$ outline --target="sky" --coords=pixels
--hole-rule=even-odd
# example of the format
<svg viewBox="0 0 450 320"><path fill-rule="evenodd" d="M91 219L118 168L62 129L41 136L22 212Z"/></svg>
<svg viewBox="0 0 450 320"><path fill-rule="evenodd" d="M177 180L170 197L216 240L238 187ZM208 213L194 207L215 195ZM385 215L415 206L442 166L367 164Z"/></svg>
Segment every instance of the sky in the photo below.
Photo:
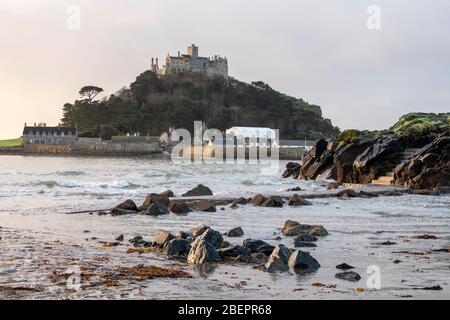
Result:
<svg viewBox="0 0 450 320"><path fill-rule="evenodd" d="M325 117L342 129L384 129L390 127L402 115L409 112L450 112L450 0L321 0L70 0L0 0L0 139L20 137L24 123L45 122L49 125L57 125L61 119L63 103L75 101L83 85L98 85L109 95L128 85L142 72L150 68L151 57L159 57L161 62L168 53L185 52L188 45L194 43L199 46L201 56L223 55L228 58L231 76L246 82L262 80L277 90L321 106ZM380 11L367 10L375 4Z"/></svg>

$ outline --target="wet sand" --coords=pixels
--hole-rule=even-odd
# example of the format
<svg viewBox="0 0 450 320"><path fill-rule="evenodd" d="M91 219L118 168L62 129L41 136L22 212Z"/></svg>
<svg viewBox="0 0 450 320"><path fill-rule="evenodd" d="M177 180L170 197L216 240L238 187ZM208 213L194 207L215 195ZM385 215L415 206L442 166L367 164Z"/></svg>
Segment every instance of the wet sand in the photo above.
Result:
<svg viewBox="0 0 450 320"><path fill-rule="evenodd" d="M235 210L225 207L216 213L193 212L187 216L168 215L156 218L141 216L112 217L84 214L68 215L53 213L36 215L0 213L0 257L0 298L7 299L194 299L402 299L446 299L450 298L449 281L450 261L448 249L450 234L449 196L434 196L404 195L399 197L384 197L372 199L313 199L313 206L293 208L264 208L247 205ZM293 239L282 236L280 230L284 222L289 219L312 224L323 224L331 234L317 242L318 248L307 249L323 265L317 272L304 274L287 273L271 274L254 268L254 265L233 263L193 266L167 259L158 253L128 253L132 246L126 241L136 235L141 235L147 240L152 240L155 231L161 229L175 232L205 223L216 230L223 232L232 227L242 226L246 235L242 238L224 238L232 243L241 244L244 239L251 238L262 239L274 245L281 243L293 248ZM336 265L344 262L353 265L363 279L354 283L335 279ZM166 278L154 274L148 278L138 278L127 275L139 265L164 268L169 274L184 275ZM367 268L376 264L381 270L381 290L367 289ZM77 291L66 283L73 270L81 270L81 290ZM113 241L120 234L125 234L125 241L117 247L108 247L103 244ZM418 239L414 237L431 233L439 239ZM439 291L422 289L441 286ZM395 243L391 245L381 244L387 242Z"/></svg>

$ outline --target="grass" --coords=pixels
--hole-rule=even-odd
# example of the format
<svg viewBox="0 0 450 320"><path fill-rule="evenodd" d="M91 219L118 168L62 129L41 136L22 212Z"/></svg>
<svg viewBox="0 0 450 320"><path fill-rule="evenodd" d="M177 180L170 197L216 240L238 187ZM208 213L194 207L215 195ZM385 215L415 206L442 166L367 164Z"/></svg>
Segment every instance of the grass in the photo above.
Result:
<svg viewBox="0 0 450 320"><path fill-rule="evenodd" d="M0 147L18 147L22 146L23 142L23 140L22 138L18 138L16 139L0 140Z"/></svg>

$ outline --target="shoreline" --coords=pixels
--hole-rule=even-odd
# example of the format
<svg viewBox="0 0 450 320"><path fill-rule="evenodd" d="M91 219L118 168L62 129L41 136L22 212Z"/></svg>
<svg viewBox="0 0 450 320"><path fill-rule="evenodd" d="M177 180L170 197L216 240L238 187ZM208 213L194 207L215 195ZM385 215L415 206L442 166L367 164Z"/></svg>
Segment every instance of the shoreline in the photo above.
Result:
<svg viewBox="0 0 450 320"><path fill-rule="evenodd" d="M417 240L416 236L422 235L426 230L405 230L399 233L379 232L370 233L363 244L359 232L342 233L346 227L337 228L315 214L306 215L311 209L322 210L325 198L315 198L313 206L301 207L296 220L323 224L329 229L330 235L318 241L318 247L307 249L322 265L318 272L304 275L287 272L273 274L256 269L252 265L227 261L197 265L191 265L179 260L169 259L156 248L152 249L130 244L128 240L141 233L146 240L155 236L155 230L162 229L173 232L209 221L211 228L224 232L230 224L244 224L245 236L240 238L223 238L235 245L248 238L258 237L244 222L234 221L233 215L240 212L245 216L247 211L253 207L240 206L241 210L233 210L227 207L215 213L193 212L187 216L139 217L119 217L88 215L66 215L56 214L37 216L38 220L58 220L57 224L41 229L35 222L24 224L30 217L24 216L0 215L1 254L3 261L11 261L1 267L17 265L18 270L30 254L36 257L31 268L26 268L27 281L0 280L0 297L25 299L32 298L59 299L63 298L82 299L108 298L113 299L184 299L191 297L202 299L213 294L215 298L233 297L240 299L253 299L262 294L269 299L315 299L319 297L327 299L422 299L447 299L450 295L447 281L443 278L418 277L414 270L429 270L428 259L434 259L433 268L440 270L444 266L447 253L431 252L445 242L447 233L434 233L442 240ZM264 223L263 239L274 245L281 242L275 238L282 221L292 218L294 212L285 214L284 209L270 208L261 208L260 216L277 214L277 223ZM378 263L383 269L383 286L381 290L358 289L365 288L365 266ZM136 278L120 275L125 269L130 272L141 265L150 268L162 268L168 272L185 276L167 278L152 274L150 278ZM356 283L339 280L334 277L336 264L349 262L364 279ZM74 265L81 267L82 290L78 292L66 287L66 282ZM353 198L345 201L336 200L343 209L355 202L363 205L367 199ZM227 224L212 222L211 218L225 215L230 220ZM141 222L140 228L126 226L136 219ZM113 241L120 232L125 235L125 242ZM445 291L436 291L425 289L439 284ZM382 241L396 241L396 245L381 245ZM165 219L175 219L176 223L166 224ZM282 243L289 245L289 238L283 237ZM374 199L376 203L390 199ZM397 259L402 261L395 270ZM145 231L154 225L151 232Z"/></svg>

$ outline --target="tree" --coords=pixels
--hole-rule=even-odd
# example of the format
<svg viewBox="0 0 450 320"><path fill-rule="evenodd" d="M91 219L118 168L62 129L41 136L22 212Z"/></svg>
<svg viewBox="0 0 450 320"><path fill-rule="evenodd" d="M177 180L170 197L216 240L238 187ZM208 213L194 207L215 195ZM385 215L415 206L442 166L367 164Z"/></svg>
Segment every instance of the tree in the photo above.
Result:
<svg viewBox="0 0 450 320"><path fill-rule="evenodd" d="M85 99L88 100L89 103L92 103L93 99L100 93L104 91L102 88L94 86L86 86L82 88L81 88L79 92L80 96Z"/></svg>
<svg viewBox="0 0 450 320"><path fill-rule="evenodd" d="M110 125L101 125L100 130L100 137L104 140L111 140L112 136L119 134L119 132L117 129Z"/></svg>

